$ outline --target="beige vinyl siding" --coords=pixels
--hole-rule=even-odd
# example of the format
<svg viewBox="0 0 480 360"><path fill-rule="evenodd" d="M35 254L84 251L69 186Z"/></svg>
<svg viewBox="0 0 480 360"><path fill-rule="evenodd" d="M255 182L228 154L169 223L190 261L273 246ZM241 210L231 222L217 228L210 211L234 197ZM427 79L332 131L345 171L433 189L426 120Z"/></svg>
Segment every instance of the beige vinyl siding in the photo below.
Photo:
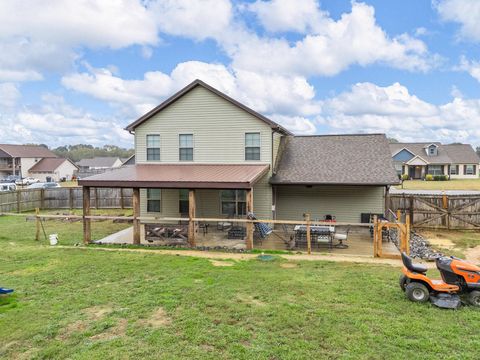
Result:
<svg viewBox="0 0 480 360"><path fill-rule="evenodd" d="M164 217L179 217L179 189L162 189L161 194L161 213L151 213L147 212L147 193L146 189L140 189L140 200L141 216ZM220 190L212 189L198 189L196 192L196 212L198 217L205 217L212 218L225 217L221 213ZM268 182L270 174L266 174L254 187L253 191L254 199L254 211L257 217L263 219L271 219L271 189Z"/></svg>
<svg viewBox="0 0 480 360"><path fill-rule="evenodd" d="M277 203L276 208L278 220L298 220L302 219L304 213L310 213L312 219L323 218L324 215L329 214L336 216L336 220L342 222L360 222L361 213L384 213L384 187L352 186L314 186L310 189L305 186L279 186L277 189Z"/></svg>
<svg viewBox="0 0 480 360"><path fill-rule="evenodd" d="M202 87L197 87L135 129L136 163L146 163L146 134L160 134L161 139L160 158L160 163L179 163L179 134L194 134L194 162L199 163L271 163L271 130L270 126L250 114ZM261 141L261 154L260 161L245 161L245 132L259 132Z"/></svg>
<svg viewBox="0 0 480 360"><path fill-rule="evenodd" d="M282 134L278 133L279 132L274 132L273 135L273 157L272 161L273 167L271 168L275 168L278 154L280 143L281 137L282 139Z"/></svg>

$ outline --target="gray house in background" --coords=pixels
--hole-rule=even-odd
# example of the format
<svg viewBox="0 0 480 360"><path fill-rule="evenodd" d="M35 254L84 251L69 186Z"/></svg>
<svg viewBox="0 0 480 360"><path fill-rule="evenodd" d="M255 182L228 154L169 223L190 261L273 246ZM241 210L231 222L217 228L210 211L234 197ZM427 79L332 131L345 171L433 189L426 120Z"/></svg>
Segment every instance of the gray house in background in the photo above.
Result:
<svg viewBox="0 0 480 360"><path fill-rule="evenodd" d="M112 171L82 179L78 183L87 187L121 187L138 189L140 200L140 215L150 217L179 217L189 210L189 193L195 197L196 216L208 218L246 217L247 197L251 198L256 216L261 219L302 219L304 213L309 212L313 219L322 219L328 214L335 216L338 221L360 222L364 213L384 213L386 192L389 186L398 182L385 135L380 134L310 136L295 136L278 124L201 81L196 80L126 128L135 135L135 163Z"/></svg>
<svg viewBox="0 0 480 360"><path fill-rule="evenodd" d="M438 142L433 143L390 143L390 150L398 176L406 173L412 179L424 179L427 174L436 175L448 175L452 179L458 179L479 178L479 167L480 159L470 144L449 144L445 145Z"/></svg>

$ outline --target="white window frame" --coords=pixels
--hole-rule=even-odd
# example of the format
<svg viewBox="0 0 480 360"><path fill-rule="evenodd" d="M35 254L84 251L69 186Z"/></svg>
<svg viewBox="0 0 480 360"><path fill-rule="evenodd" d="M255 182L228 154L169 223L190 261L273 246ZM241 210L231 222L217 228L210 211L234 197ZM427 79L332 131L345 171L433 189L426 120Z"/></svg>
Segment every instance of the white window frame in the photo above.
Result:
<svg viewBox="0 0 480 360"><path fill-rule="evenodd" d="M195 150L195 143L194 136L193 132L184 132L186 133L182 133L178 134L178 157L179 161L184 162L193 162L195 158L195 154L194 156ZM181 142L180 138L184 135L190 135L192 138L192 147L181 147ZM181 157L181 149L192 149L192 159L186 160L182 160Z"/></svg>
<svg viewBox="0 0 480 360"><path fill-rule="evenodd" d="M465 167L465 175L475 175L475 165L471 164L466 164ZM470 167L471 171L470 173L469 169Z"/></svg>
<svg viewBox="0 0 480 360"><path fill-rule="evenodd" d="M146 160L148 161L157 162L161 161L161 138L160 134L146 134L145 140L146 142ZM149 136L158 136L158 147L149 147L149 145L148 140ZM149 149L158 149L158 159L149 159L148 152Z"/></svg>
<svg viewBox="0 0 480 360"><path fill-rule="evenodd" d="M443 165L428 165L428 174L430 174L434 176L441 175L443 175ZM437 169L433 170L433 168L434 167ZM437 172L438 170L438 174Z"/></svg>
<svg viewBox="0 0 480 360"><path fill-rule="evenodd" d="M261 132L257 131L250 131L244 133L244 160L247 161L261 161L262 155L262 149ZM259 158L257 159L247 159L247 148L257 148L257 146L247 146L247 134L258 134L259 138L259 147L258 145L259 151Z"/></svg>
<svg viewBox="0 0 480 360"><path fill-rule="evenodd" d="M230 215L230 214L223 211L223 203L226 202L233 202L235 205L235 210L233 216L245 216L247 211L246 206L246 199L247 195L246 194L246 190L240 190L242 189L237 190L233 189L227 189L223 190L219 190L220 209L220 213L223 215ZM235 199L228 201L223 201L222 192L225 191L234 191L235 193ZM245 203L244 208L245 210L245 214L239 214L239 203ZM244 191L245 195L245 199L243 201L239 195L239 191Z"/></svg>
<svg viewBox="0 0 480 360"><path fill-rule="evenodd" d="M460 170L460 166L458 165L450 165L450 175L459 175ZM458 166L458 170L457 172L457 168ZM452 171L453 169L453 173Z"/></svg>

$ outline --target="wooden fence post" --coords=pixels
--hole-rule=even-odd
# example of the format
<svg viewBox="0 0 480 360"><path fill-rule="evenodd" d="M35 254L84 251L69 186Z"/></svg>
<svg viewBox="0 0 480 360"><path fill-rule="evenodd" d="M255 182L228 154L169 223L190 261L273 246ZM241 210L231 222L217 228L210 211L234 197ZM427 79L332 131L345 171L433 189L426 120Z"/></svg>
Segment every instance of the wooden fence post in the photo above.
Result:
<svg viewBox="0 0 480 360"><path fill-rule="evenodd" d="M72 209L73 209L74 205L73 188L69 188L69 208Z"/></svg>
<svg viewBox="0 0 480 360"><path fill-rule="evenodd" d="M40 191L40 209L45 209L45 189L42 188Z"/></svg>
<svg viewBox="0 0 480 360"><path fill-rule="evenodd" d="M411 227L410 221L410 217L408 214L406 217L406 222L405 226L406 230L406 234L405 238L406 244L405 251L407 255L410 255L410 231L411 233L410 225Z"/></svg>
<svg viewBox="0 0 480 360"><path fill-rule="evenodd" d="M21 190L17 190L16 195L17 199L16 197L17 207L17 213L20 213L21 211Z"/></svg>
<svg viewBox="0 0 480 360"><path fill-rule="evenodd" d="M120 188L120 205L121 209L124 209L125 208L124 201L124 193L123 188Z"/></svg>
<svg viewBox="0 0 480 360"><path fill-rule="evenodd" d="M382 223L383 222L379 221L377 223L377 255L378 257L382 257L383 251L382 246L383 248L383 228Z"/></svg>
<svg viewBox="0 0 480 360"><path fill-rule="evenodd" d="M95 209L99 209L99 205L98 192L98 188L96 187L94 188L95 196Z"/></svg>
<svg viewBox="0 0 480 360"><path fill-rule="evenodd" d="M140 222L137 217L140 217L140 189L138 188L133 188L133 196L132 200L133 214L134 219L133 222L133 244L137 244L136 245L140 244Z"/></svg>
<svg viewBox="0 0 480 360"><path fill-rule="evenodd" d="M305 213L306 223L306 234L307 246L307 250L308 254L311 254L311 235L310 231L311 223L310 215L308 212L306 215Z"/></svg>
<svg viewBox="0 0 480 360"><path fill-rule="evenodd" d="M397 209L397 213L396 214L397 218L397 222L401 222L401 210L399 209Z"/></svg>
<svg viewBox="0 0 480 360"><path fill-rule="evenodd" d="M414 196L412 195L410 195L409 200L409 215L412 226L414 223Z"/></svg>
<svg viewBox="0 0 480 360"><path fill-rule="evenodd" d="M89 244L91 240L91 219L87 218L86 217L91 215L90 204L90 187L88 186L84 186L83 189L83 220L84 244Z"/></svg>
<svg viewBox="0 0 480 360"><path fill-rule="evenodd" d="M39 241L40 231L40 221L39 212L39 208L37 208L35 209L35 213L36 231L35 240L38 241Z"/></svg>

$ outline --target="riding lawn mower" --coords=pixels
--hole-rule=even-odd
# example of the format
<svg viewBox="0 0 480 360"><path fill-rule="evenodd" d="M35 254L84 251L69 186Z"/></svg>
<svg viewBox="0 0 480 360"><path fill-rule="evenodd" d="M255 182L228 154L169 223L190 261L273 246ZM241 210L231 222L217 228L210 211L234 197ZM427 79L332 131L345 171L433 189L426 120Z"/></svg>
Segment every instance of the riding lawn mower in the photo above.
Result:
<svg viewBox="0 0 480 360"><path fill-rule="evenodd" d="M462 297L469 304L476 307L480 307L480 267L476 266L461 259L452 256L448 257L444 256L436 258L436 266L440 274L442 279L430 279L426 274L428 269L425 265L416 263L404 252L402 252L403 269L400 278L400 287L405 293L408 299L415 302L426 302L429 300L435 305L442 308L458 309L462 303Z"/></svg>

